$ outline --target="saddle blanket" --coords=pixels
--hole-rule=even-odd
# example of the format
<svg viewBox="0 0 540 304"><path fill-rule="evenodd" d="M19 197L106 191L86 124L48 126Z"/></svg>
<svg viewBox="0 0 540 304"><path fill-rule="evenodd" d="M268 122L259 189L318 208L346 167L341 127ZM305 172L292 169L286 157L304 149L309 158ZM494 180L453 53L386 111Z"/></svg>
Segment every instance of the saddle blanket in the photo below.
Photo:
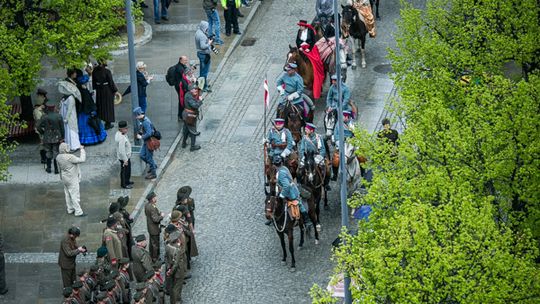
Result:
<svg viewBox="0 0 540 304"><path fill-rule="evenodd" d="M313 85L312 89L313 93L313 97L316 99L320 98L324 81L325 75L323 61L321 60L320 53L316 45L308 52L303 52L309 59L313 68Z"/></svg>

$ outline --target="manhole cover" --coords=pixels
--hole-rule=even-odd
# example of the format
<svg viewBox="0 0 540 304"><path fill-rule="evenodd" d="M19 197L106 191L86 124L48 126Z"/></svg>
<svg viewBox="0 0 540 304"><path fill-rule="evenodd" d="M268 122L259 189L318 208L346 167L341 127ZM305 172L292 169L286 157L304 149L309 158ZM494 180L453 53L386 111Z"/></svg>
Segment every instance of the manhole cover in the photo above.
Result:
<svg viewBox="0 0 540 304"><path fill-rule="evenodd" d="M257 39L255 38L246 38L241 42L241 46L253 46L255 43Z"/></svg>
<svg viewBox="0 0 540 304"><path fill-rule="evenodd" d="M382 64L374 67L373 70L378 73L387 74L392 72L392 68L391 64Z"/></svg>

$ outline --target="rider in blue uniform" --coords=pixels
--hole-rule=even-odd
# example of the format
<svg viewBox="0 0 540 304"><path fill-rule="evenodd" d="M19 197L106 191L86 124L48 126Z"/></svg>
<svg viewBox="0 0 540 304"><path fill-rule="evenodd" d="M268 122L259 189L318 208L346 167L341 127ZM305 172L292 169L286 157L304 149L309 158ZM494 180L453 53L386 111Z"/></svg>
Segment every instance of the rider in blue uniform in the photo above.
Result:
<svg viewBox="0 0 540 304"><path fill-rule="evenodd" d="M332 84L329 89L327 96L326 103L327 108L326 111L328 112L336 110L338 107L338 103L339 97L337 85L337 76L333 75L331 78L331 82ZM352 112L352 108L350 102L350 96L351 98L350 90L346 84L342 82L341 84L342 102L342 110Z"/></svg>
<svg viewBox="0 0 540 304"><path fill-rule="evenodd" d="M352 119L352 113L348 111L343 111L344 125L344 139L351 138L355 135L353 133L354 129L354 123ZM339 145L339 128L337 125L334 130L334 134L332 140L335 144L336 149L338 149Z"/></svg>
<svg viewBox="0 0 540 304"><path fill-rule="evenodd" d="M304 82L301 76L296 72L297 66L295 63L288 63L285 68L285 72L278 78L277 83L277 89L282 97L279 104L277 113L279 113L288 101L303 110L303 101L302 96L304 88Z"/></svg>
<svg viewBox="0 0 540 304"><path fill-rule="evenodd" d="M313 152L315 156L315 160L316 164L320 167L321 173L326 175L325 176L324 184L327 191L331 190L329 184L329 172L327 172L326 162L325 161L327 154L326 148L324 144L322 136L321 136L315 132L316 126L311 123L307 123L305 127L305 134L300 141L298 150L300 159L299 166L300 169L303 169L305 162L305 152Z"/></svg>
<svg viewBox="0 0 540 304"><path fill-rule="evenodd" d="M291 133L288 129L284 127L285 122L284 119L278 118L274 120L274 126L269 130L266 141L269 145L268 152L268 156L271 160L275 156L281 156L285 158L291 153L295 144L294 140Z"/></svg>
<svg viewBox="0 0 540 304"><path fill-rule="evenodd" d="M298 200L299 204L298 205L301 213L304 219L308 218L307 217L307 211L300 197L300 192L293 180L293 178L288 168L282 165L283 161L280 156L274 156L273 163L277 169L277 185L279 192L277 192L279 197L287 201L291 201Z"/></svg>

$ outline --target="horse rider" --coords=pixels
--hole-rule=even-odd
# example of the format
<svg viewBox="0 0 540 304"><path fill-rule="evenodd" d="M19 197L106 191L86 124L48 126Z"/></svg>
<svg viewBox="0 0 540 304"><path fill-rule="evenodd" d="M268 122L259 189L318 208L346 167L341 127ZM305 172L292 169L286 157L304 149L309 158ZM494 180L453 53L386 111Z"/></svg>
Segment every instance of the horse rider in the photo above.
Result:
<svg viewBox="0 0 540 304"><path fill-rule="evenodd" d="M299 210L305 223L307 220L307 216L308 218L307 210L304 206L302 201L300 197L300 192L298 188L294 182L293 183L293 178L289 170L286 166L283 166L283 159L279 156L273 156L273 163L277 169L277 185L278 191L277 192L279 198L284 199L288 202L291 201L298 201Z"/></svg>
<svg viewBox="0 0 540 304"><path fill-rule="evenodd" d="M304 83L303 79L297 72L297 65L294 63L288 63L285 68L285 72L278 78L277 83L277 89L279 93L282 98L279 104L277 113L280 113L286 106L287 102L291 102L291 104L297 108L303 116L303 100L302 96L304 89Z"/></svg>
<svg viewBox="0 0 540 304"><path fill-rule="evenodd" d="M353 132L355 128L353 119L352 118L352 113L349 111L343 111L344 127L344 139L351 138L354 136ZM334 130L334 136L333 134L332 140L335 144L336 149L338 149L339 145L339 135L338 131L339 129L337 126Z"/></svg>
<svg viewBox="0 0 540 304"><path fill-rule="evenodd" d="M300 159L299 166L300 169L303 169L305 162L305 156L306 152L313 152L315 156L315 162L319 167L323 176L324 181L326 190L330 190L326 176L330 176L327 173L328 169L326 161L327 155L326 147L325 147L322 136L316 133L316 126L311 123L307 123L305 127L305 134L300 141L298 150Z"/></svg>
<svg viewBox="0 0 540 304"><path fill-rule="evenodd" d="M298 31L296 39L296 45L298 49L302 49L307 52L309 52L314 46L316 42L314 29L312 25L308 24L306 20L300 20L297 24L300 28Z"/></svg>
<svg viewBox="0 0 540 304"><path fill-rule="evenodd" d="M336 111L338 107L339 99L337 84L337 75L331 75L331 85L328 91L326 102L326 108L327 106L326 112L328 113L332 111ZM351 96L350 90L346 84L342 81L341 85L342 105L342 110L345 111L353 112L353 110L350 98Z"/></svg>
<svg viewBox="0 0 540 304"><path fill-rule="evenodd" d="M330 18L334 16L334 0L317 0L316 3L316 20L320 22L324 29L325 27L326 29L326 25L330 23L332 19Z"/></svg>
<svg viewBox="0 0 540 304"><path fill-rule="evenodd" d="M285 160L291 153L295 144L292 134L289 129L285 128L285 120L277 117L274 121L274 126L269 131L264 143L267 143L268 151L268 157L271 159L276 156L280 156Z"/></svg>

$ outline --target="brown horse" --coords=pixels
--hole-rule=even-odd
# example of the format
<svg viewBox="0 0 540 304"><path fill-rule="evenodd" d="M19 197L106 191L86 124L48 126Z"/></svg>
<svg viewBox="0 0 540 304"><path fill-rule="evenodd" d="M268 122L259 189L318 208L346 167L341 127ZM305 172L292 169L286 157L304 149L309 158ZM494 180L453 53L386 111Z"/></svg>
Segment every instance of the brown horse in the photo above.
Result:
<svg viewBox="0 0 540 304"><path fill-rule="evenodd" d="M288 238L289 250L291 257L291 269L292 273L296 270L295 266L294 245L294 239L293 232L295 226L300 226L300 239L299 248L303 248L304 238L304 224L301 217L297 220L293 219L289 214L285 208L286 204L285 200L276 197L275 193L267 193L265 201L265 210L266 218L272 220L275 230L279 237L283 253L282 264L286 266L287 253L285 245L284 234L286 233Z"/></svg>
<svg viewBox="0 0 540 304"><path fill-rule="evenodd" d="M303 116L302 109L298 107L293 105L291 102L287 101L283 107L278 108L278 112L277 117L285 120L286 127L290 130L294 139L297 144L301 137L301 127L305 124ZM311 122L313 118L313 111L310 111L310 113L306 119L307 122Z"/></svg>

